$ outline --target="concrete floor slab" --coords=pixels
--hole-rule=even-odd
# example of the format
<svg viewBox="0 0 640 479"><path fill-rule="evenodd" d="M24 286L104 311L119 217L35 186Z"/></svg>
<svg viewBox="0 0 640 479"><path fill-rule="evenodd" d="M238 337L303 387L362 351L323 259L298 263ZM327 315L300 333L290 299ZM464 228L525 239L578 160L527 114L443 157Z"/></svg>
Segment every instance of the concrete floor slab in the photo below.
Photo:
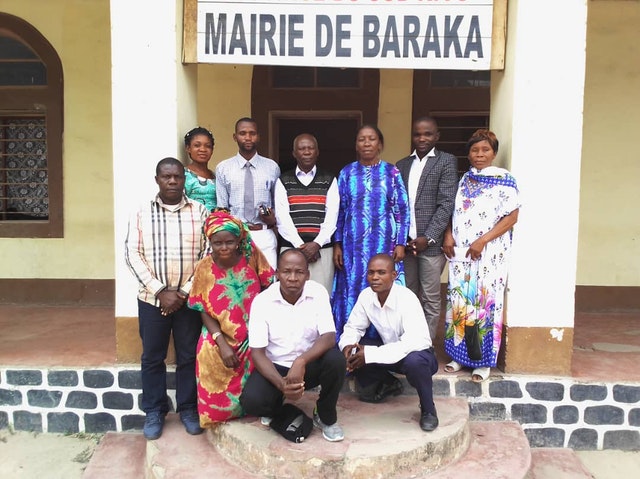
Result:
<svg viewBox="0 0 640 479"><path fill-rule="evenodd" d="M532 465L528 479L591 479L592 476L573 450L569 449L553 448L540 448L538 449L532 449Z"/></svg>

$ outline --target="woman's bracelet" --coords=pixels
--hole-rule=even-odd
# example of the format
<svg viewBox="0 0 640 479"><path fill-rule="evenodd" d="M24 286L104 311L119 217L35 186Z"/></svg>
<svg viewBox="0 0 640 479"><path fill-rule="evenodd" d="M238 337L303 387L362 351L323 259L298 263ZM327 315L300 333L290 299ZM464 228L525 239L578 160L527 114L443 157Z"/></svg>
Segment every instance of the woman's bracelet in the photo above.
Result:
<svg viewBox="0 0 640 479"><path fill-rule="evenodd" d="M213 333L211 337L213 342L216 342L217 338L221 335L222 335L222 332L218 331L218 332Z"/></svg>

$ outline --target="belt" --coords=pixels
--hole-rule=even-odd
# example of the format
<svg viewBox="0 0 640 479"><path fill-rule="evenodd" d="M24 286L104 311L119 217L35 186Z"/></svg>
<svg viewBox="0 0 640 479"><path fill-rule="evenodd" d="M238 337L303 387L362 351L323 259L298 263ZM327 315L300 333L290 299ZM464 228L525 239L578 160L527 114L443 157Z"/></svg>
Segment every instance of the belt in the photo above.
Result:
<svg viewBox="0 0 640 479"><path fill-rule="evenodd" d="M261 230L272 229L274 225L258 224L246 224L246 225L250 231L256 231Z"/></svg>

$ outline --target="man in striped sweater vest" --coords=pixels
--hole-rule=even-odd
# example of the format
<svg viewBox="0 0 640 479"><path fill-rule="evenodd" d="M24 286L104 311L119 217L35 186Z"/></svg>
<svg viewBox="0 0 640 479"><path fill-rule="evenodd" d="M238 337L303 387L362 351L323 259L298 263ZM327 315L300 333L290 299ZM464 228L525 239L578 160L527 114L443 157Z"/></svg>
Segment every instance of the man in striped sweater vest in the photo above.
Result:
<svg viewBox="0 0 640 479"><path fill-rule="evenodd" d="M331 293L334 273L332 236L336 228L339 205L339 198L336 178L330 173L316 167L319 154L319 150L316 138L312 135L304 133L297 136L294 140L292 153L297 162L297 167L293 170L282 173L275 187L275 208L278 232L284 249L297 247L308 259L311 279L320 283Z"/></svg>

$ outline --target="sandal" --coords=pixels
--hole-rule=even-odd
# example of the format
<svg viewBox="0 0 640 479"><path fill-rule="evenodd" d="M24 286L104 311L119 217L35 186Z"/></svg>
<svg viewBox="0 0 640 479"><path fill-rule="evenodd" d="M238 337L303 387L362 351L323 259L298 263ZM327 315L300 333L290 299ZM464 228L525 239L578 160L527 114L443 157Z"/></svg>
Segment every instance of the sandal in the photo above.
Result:
<svg viewBox="0 0 640 479"><path fill-rule="evenodd" d="M455 361L450 362L444 366L444 371L448 373L454 373L461 370L463 366Z"/></svg>
<svg viewBox="0 0 640 479"><path fill-rule="evenodd" d="M481 368L477 368L472 371L471 378L472 381L477 383L485 381L490 375L490 368L488 367L485 367Z"/></svg>

